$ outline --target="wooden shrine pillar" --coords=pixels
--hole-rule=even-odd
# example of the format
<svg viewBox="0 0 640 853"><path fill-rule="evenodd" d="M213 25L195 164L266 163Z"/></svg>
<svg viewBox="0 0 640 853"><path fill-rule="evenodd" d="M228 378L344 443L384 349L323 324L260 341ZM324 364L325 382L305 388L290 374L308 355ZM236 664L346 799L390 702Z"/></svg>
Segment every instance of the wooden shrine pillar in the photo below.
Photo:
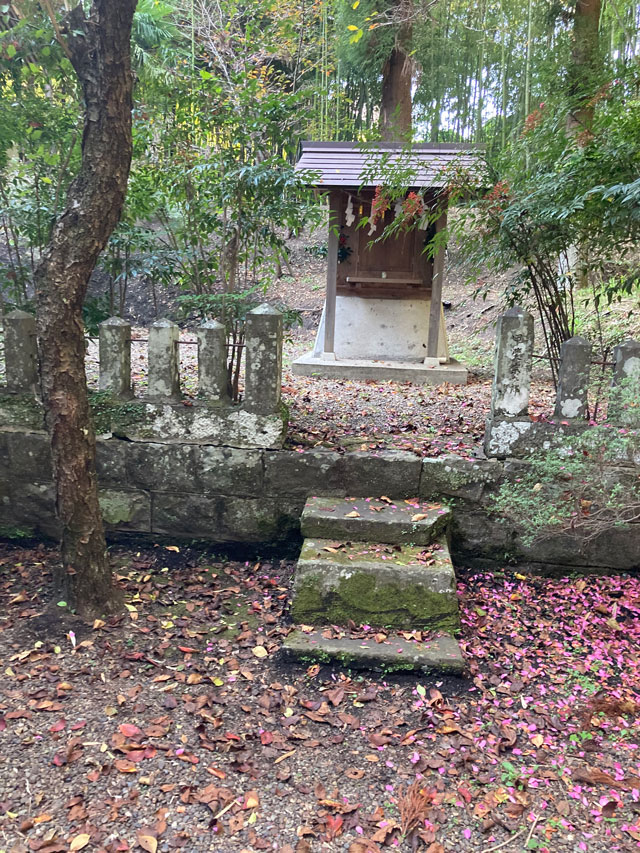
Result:
<svg viewBox="0 0 640 853"><path fill-rule="evenodd" d="M445 255L445 247L443 244L437 251L433 259L433 269L427 347L427 358L438 358L438 346L441 317L442 292L443 286ZM447 226L447 215L446 208L436 221L435 226L436 235L440 234Z"/></svg>
<svg viewBox="0 0 640 853"><path fill-rule="evenodd" d="M342 202L342 193L338 190L331 190L329 194L329 227L327 265L327 273L323 357L335 359L335 333L336 311L337 276L338 253L339 243L339 231L341 215L340 206Z"/></svg>

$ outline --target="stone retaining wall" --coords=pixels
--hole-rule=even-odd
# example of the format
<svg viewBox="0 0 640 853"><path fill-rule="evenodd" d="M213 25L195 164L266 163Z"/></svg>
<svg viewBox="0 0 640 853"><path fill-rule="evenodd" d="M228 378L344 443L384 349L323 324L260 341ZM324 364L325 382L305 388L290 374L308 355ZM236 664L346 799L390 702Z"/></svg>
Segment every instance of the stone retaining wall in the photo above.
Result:
<svg viewBox="0 0 640 853"><path fill-rule="evenodd" d="M452 539L453 559L459 564L503 566L516 560L540 571L573 568L583 570L631 570L640 568L640 525L630 531L616 530L582 548L578 539L558 535L532 548L525 547L514 528L487 512L491 494L504 479L522 475L523 460L472 460L456 457L425 459L400 451L338 453L330 450L295 451L222 447L203 444L144 442L111 438L98 440L97 461L103 511L108 532L112 535L127 533L215 543L282 543L297 539L302 509L308 495L392 496L396 500L413 497L450 501L454 507ZM42 432L0 428L0 535L20 532L57 537L47 435ZM619 477L628 476L630 468L619 468Z"/></svg>
<svg viewBox="0 0 640 853"><path fill-rule="evenodd" d="M328 450L284 451L286 416L280 397L282 361L282 317L266 304L247 316L245 400L239 406L228 401L224 330L217 322L204 323L198 330L199 400L180 400L177 326L165 320L152 325L149 335L149 383L146 398L133 398L131 387L129 324L112 317L100 329L100 392L91 396L92 414L97 435L97 465L103 513L108 532L224 543L274 544L297 540L304 501L311 495L432 499L450 501L454 508L452 552L458 563L501 565L514 561L543 570L574 568L584 570L631 570L640 568L640 526L614 528L586 545L577 537L558 535L528 549L516 529L490 512L491 496L504 480L521 476L527 460L443 458L425 459L400 451L339 453ZM58 536L48 441L38 389L34 318L20 311L5 316L6 388L0 388L0 535ZM528 406L533 322L518 308L501 318L498 330L492 409L486 431L487 456L512 457L561 437L562 432L581 431L589 353L583 341L574 339L565 346L558 402L559 424L536 424L528 416ZM640 344L631 341L616 349L616 378L637 381L640 374ZM639 477L632 460L624 459L611 472L611 483ZM635 427L639 406L617 413L618 423Z"/></svg>

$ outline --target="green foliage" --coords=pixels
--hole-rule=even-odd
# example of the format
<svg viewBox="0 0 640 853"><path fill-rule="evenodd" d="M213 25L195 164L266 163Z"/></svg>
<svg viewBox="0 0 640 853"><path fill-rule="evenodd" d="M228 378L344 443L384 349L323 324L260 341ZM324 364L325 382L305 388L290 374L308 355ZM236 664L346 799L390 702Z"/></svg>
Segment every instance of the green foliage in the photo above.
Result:
<svg viewBox="0 0 640 853"><path fill-rule="evenodd" d="M591 131L578 139L565 133L568 104L561 98L532 112L523 131L498 157L488 159L487 170L493 184L490 190L468 202L457 223L463 254L473 280L483 275L477 293L484 293L494 273L509 274L511 280L505 294L506 302L534 305L540 316L555 376L561 343L576 333L576 300L587 301L591 311L598 311L602 303L637 293L638 275L633 253L640 231L640 209L634 189L640 164L640 112L634 73L603 88L594 100L598 101ZM460 173L450 184L454 198L468 198L472 188ZM577 291L585 272L591 289ZM572 261L577 246L580 250L580 262ZM614 263L620 271L616 277L609 274Z"/></svg>
<svg viewBox="0 0 640 853"><path fill-rule="evenodd" d="M81 131L81 113L75 79L68 61L55 41L48 19L37 9L33 14L21 19L5 18L6 31L0 33L0 189L0 234L4 239L7 252L0 257L0 294L14 304L22 305L28 301L31 279L42 248L48 242L51 226L62 205L67 187L78 160Z"/></svg>

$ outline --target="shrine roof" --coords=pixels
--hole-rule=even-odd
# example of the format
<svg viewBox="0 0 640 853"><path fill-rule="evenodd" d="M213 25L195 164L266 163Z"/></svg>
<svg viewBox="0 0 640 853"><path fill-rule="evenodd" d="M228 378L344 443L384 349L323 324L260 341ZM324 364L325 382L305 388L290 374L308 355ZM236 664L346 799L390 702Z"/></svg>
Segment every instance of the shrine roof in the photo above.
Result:
<svg viewBox="0 0 640 853"><path fill-rule="evenodd" d="M446 173L449 167L455 164L466 170L478 165L478 154L482 153L483 146L471 144L417 144L409 146L397 143L313 142L305 141L301 143L301 153L295 167L297 171L305 170L318 173L318 177L312 184L324 187L371 187L384 182L383 173L389 170L410 170L411 180L407 183L412 187L441 187L448 183ZM376 173L376 166L379 162L381 173Z"/></svg>

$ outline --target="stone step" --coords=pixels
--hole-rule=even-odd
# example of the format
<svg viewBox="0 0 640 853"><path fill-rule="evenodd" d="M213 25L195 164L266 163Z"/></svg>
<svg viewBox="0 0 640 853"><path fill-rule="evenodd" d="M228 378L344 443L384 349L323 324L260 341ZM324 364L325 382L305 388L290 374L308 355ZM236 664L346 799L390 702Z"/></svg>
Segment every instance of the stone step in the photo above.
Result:
<svg viewBox="0 0 640 853"><path fill-rule="evenodd" d="M460 627L455 576L445 536L441 536L437 541L427 546L362 543L341 543L333 540L305 539L296 570L291 613L294 623L310 625L347 625L350 619L358 625L364 624L376 627L454 631Z"/></svg>
<svg viewBox="0 0 640 853"><path fill-rule="evenodd" d="M406 544L427 545L448 528L452 511L445 505L421 502L417 500L394 502L370 498L310 497L307 501L302 515L301 526L303 537L308 538L373 542L402 545Z"/></svg>
<svg viewBox="0 0 640 853"><path fill-rule="evenodd" d="M335 661L355 669L381 669L387 672L402 671L417 671L459 675L463 673L465 664L458 642L451 636L446 635L420 642L394 637L390 637L382 643L377 643L374 638L362 639L347 637L325 638L320 629L309 633L297 630L289 634L284 642L283 653L287 658L297 660L312 660L320 662Z"/></svg>

